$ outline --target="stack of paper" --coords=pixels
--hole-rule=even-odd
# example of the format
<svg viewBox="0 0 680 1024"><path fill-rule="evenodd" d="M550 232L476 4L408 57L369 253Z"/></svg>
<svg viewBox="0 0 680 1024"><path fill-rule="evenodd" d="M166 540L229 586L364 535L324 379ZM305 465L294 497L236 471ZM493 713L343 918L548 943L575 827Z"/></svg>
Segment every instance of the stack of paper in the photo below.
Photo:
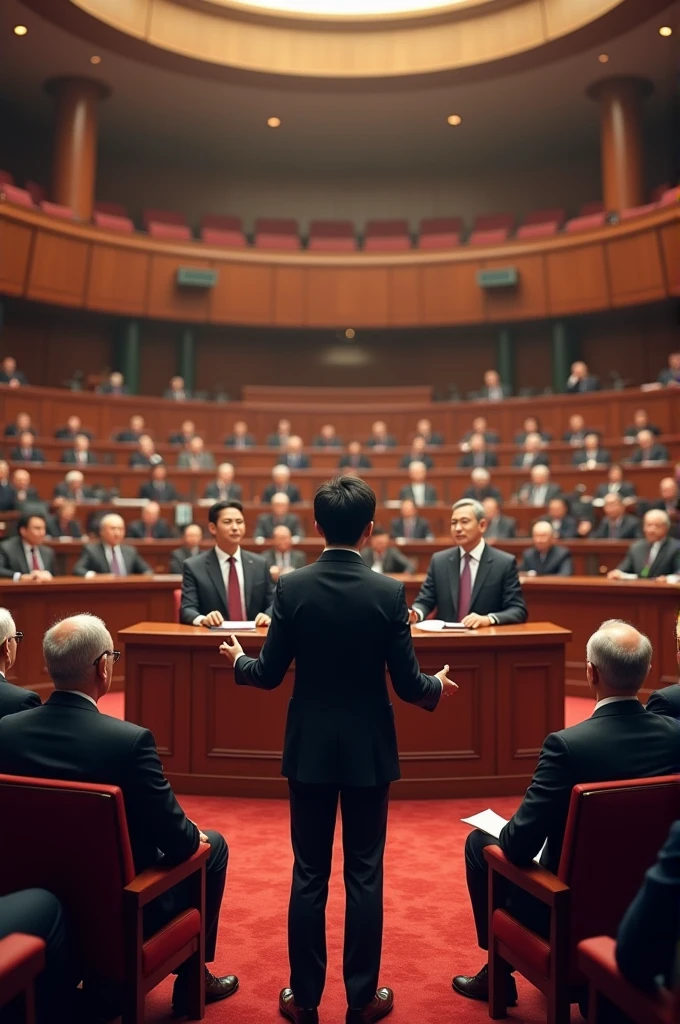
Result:
<svg viewBox="0 0 680 1024"><path fill-rule="evenodd" d="M416 628L423 631L430 632L438 632L446 630L465 630L466 628L461 622L447 622L443 620L435 619L426 619L421 622L416 624Z"/></svg>
<svg viewBox="0 0 680 1024"><path fill-rule="evenodd" d="M256 626L254 621L224 621L221 625L209 627L214 630L234 632L250 630L254 630Z"/></svg>

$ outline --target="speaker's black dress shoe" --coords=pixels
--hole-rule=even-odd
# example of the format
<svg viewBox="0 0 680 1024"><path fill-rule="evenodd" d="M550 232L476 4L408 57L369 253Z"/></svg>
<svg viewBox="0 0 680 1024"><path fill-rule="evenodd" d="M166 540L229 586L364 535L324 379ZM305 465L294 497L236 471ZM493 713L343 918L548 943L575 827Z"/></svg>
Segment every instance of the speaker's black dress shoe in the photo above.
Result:
<svg viewBox="0 0 680 1024"><path fill-rule="evenodd" d="M239 986L239 981L237 977L232 975L221 977L216 977L205 966L205 996L206 1004L222 1000L230 996L236 992ZM188 1001L186 975L179 975L174 983L172 1004L174 1016L185 1016L188 1012Z"/></svg>
<svg viewBox="0 0 680 1024"><path fill-rule="evenodd" d="M348 1009L346 1016L346 1024L372 1024L386 1016L393 1009L394 1001L394 993L390 988L384 987L378 989L374 998L369 1004L361 1009Z"/></svg>
<svg viewBox="0 0 680 1024"><path fill-rule="evenodd" d="M316 1008L305 1009L296 1005L293 991L289 988L285 988L281 990L279 998L279 1012L294 1024L318 1024L318 1012Z"/></svg>
<svg viewBox="0 0 680 1024"><path fill-rule="evenodd" d="M488 965L484 966L475 976L456 975L452 981L452 986L455 991L469 998L488 1002L489 996ZM507 1006L512 1007L517 1006L517 989L513 974L507 973Z"/></svg>

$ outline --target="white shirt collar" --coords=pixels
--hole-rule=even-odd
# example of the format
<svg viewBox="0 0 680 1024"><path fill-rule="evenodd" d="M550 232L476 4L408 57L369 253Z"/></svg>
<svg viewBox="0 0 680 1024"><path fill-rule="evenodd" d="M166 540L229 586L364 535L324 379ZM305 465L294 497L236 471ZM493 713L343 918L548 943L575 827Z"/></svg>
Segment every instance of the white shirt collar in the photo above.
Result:
<svg viewBox="0 0 680 1024"><path fill-rule="evenodd" d="M359 550L355 548L342 546L327 546L324 548L324 552L329 551L336 551L340 550L344 551L348 551L357 555L361 558L361 554Z"/></svg>
<svg viewBox="0 0 680 1024"><path fill-rule="evenodd" d="M476 561L479 562L481 558L485 545L484 539L482 538L476 547L469 552L470 557ZM465 553L461 547L461 560Z"/></svg>
<svg viewBox="0 0 680 1024"><path fill-rule="evenodd" d="M233 555L231 556L217 545L216 544L215 551L221 566L224 565L232 557L237 561L241 561L241 556L240 545L236 550Z"/></svg>
<svg viewBox="0 0 680 1024"><path fill-rule="evenodd" d="M75 690L69 690L67 691L60 691L62 692L66 692L74 694L79 696L85 699L91 703L97 708L97 702L89 695L81 691Z"/></svg>
<svg viewBox="0 0 680 1024"><path fill-rule="evenodd" d="M597 701L594 710L600 709L599 708L612 703L626 701L638 701L637 696L611 696Z"/></svg>

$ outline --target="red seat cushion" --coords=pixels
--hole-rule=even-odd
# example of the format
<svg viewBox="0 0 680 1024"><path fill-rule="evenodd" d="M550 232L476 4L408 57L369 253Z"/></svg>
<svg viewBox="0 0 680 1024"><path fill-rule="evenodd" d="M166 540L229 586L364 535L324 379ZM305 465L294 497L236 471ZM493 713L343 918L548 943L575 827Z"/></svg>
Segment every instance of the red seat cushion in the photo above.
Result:
<svg viewBox="0 0 680 1024"><path fill-rule="evenodd" d="M148 232L151 237L172 240L191 240L191 231L188 225L174 224L150 221L148 224Z"/></svg>
<svg viewBox="0 0 680 1024"><path fill-rule="evenodd" d="M409 236L385 236L365 237L364 248L367 251L399 251L411 249L411 241Z"/></svg>
<svg viewBox="0 0 680 1024"><path fill-rule="evenodd" d="M509 232L508 228L503 227L494 229L478 230L473 231L469 238L469 243L474 244L495 245L503 242L507 240Z"/></svg>
<svg viewBox="0 0 680 1024"><path fill-rule="evenodd" d="M565 225L565 231L571 233L586 230L591 230L605 225L605 212L601 212L579 216L568 221Z"/></svg>
<svg viewBox="0 0 680 1024"><path fill-rule="evenodd" d="M104 229L124 233L134 233L134 225L131 219L126 216L119 216L95 210L93 214L93 221L95 225Z"/></svg>
<svg viewBox="0 0 680 1024"><path fill-rule="evenodd" d="M40 206L43 211L49 215L71 220L74 219L74 211L69 207L64 205L44 200L40 202Z"/></svg>
<svg viewBox="0 0 680 1024"><path fill-rule="evenodd" d="M317 236L309 238L308 249L312 251L345 252L355 251L357 247L357 240L353 237L333 237Z"/></svg>
<svg viewBox="0 0 680 1024"><path fill-rule="evenodd" d="M550 978L550 946L535 933L521 925L509 914L503 910L495 910L493 916L493 933L497 939L516 951L519 956L545 978Z"/></svg>
<svg viewBox="0 0 680 1024"><path fill-rule="evenodd" d="M517 230L516 237L519 239L529 239L547 237L556 234L559 226L557 220L552 222L528 223L523 225Z"/></svg>
<svg viewBox="0 0 680 1024"><path fill-rule="evenodd" d="M15 204L33 208L34 204L33 200L29 191L8 183L3 183L0 187L0 191L8 201Z"/></svg>
<svg viewBox="0 0 680 1024"><path fill-rule="evenodd" d="M440 249L453 248L459 246L461 241L461 236L459 232L436 232L429 234L421 234L418 241L419 248L424 249Z"/></svg>
<svg viewBox="0 0 680 1024"><path fill-rule="evenodd" d="M196 908L186 910L174 918L163 928L142 945L142 971L144 976L148 976L163 964L186 943L199 934L201 923L200 914Z"/></svg>
<svg viewBox="0 0 680 1024"><path fill-rule="evenodd" d="M255 244L257 248L262 248L276 250L295 250L300 248L300 239L298 235L293 235L274 232L276 233L261 232L256 235Z"/></svg>
<svg viewBox="0 0 680 1024"><path fill-rule="evenodd" d="M201 237L204 242L209 245L235 247L245 247L246 241L244 234L241 230L224 230L216 228L203 227L201 231Z"/></svg>
<svg viewBox="0 0 680 1024"><path fill-rule="evenodd" d="M621 220L633 219L638 216L644 215L657 209L657 203L652 202L647 204L621 210L620 215Z"/></svg>

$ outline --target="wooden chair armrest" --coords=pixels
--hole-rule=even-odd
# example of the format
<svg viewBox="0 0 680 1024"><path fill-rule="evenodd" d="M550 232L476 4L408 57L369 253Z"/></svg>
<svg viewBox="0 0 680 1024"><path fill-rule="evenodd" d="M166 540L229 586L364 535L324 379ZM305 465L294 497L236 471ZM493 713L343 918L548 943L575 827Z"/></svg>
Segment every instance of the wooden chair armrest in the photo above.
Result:
<svg viewBox="0 0 680 1024"><path fill-rule="evenodd" d="M581 941L578 945L578 965L590 984L616 1006L623 1010L630 1019L641 1024L670 1024L672 1017L673 997L671 993L664 989L649 993L641 990L626 980L618 967L615 954L616 940L606 935Z"/></svg>
<svg viewBox="0 0 680 1024"><path fill-rule="evenodd" d="M554 907L559 900L560 896L569 892L569 886L559 880L556 875L537 865L526 867L519 867L511 863L499 847L489 846L484 849L484 855L488 863L490 872L495 872L549 906Z"/></svg>
<svg viewBox="0 0 680 1024"><path fill-rule="evenodd" d="M21 933L13 933L0 940L0 1006L7 1004L19 993L26 989L43 969L45 961L45 942L41 939Z"/></svg>
<svg viewBox="0 0 680 1024"><path fill-rule="evenodd" d="M124 897L134 902L136 906L143 907L197 871L202 869L210 854L210 845L202 843L194 854L186 860L174 865L166 867L155 867L149 868L142 872L128 885L123 889Z"/></svg>

